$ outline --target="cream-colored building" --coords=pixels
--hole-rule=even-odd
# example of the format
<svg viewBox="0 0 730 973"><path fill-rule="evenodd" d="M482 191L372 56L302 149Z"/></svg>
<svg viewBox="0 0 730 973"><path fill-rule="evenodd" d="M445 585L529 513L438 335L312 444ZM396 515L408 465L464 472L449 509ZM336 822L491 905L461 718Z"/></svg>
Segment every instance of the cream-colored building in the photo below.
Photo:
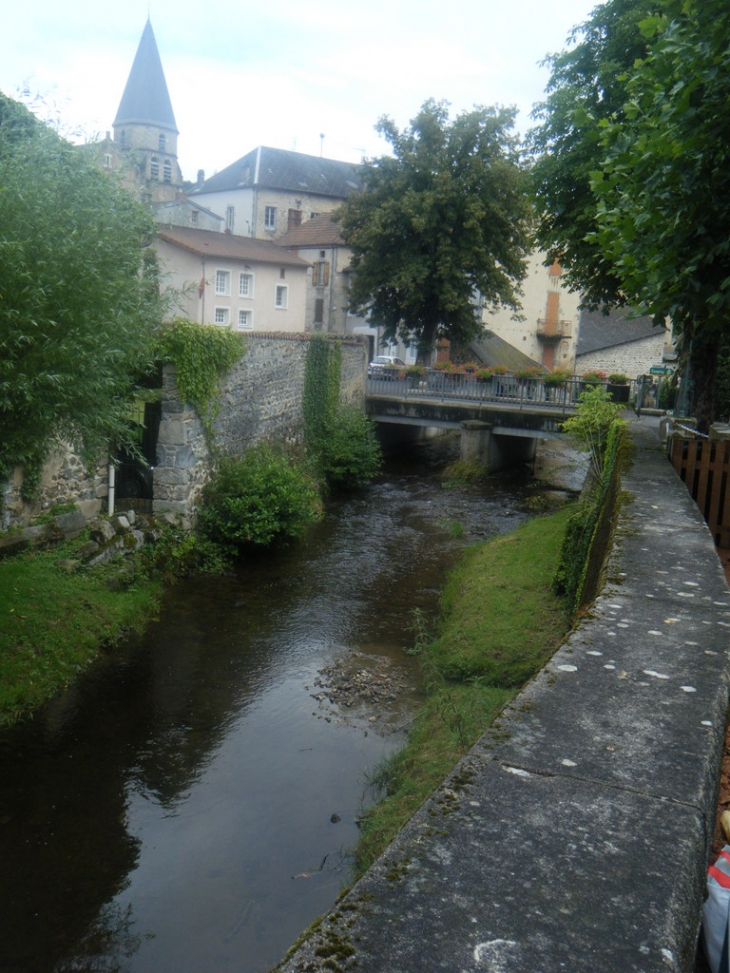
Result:
<svg viewBox="0 0 730 973"><path fill-rule="evenodd" d="M308 262L270 242L224 233L175 226L159 229L155 239L162 285L179 293L178 304L169 317L184 317L201 324L215 325L241 331L300 332L305 330L305 310Z"/></svg>
<svg viewBox="0 0 730 973"><path fill-rule="evenodd" d="M371 337L373 350L378 332L364 318L351 314L348 309L351 251L344 241L340 224L333 220L330 213L320 214L292 229L276 241L279 246L297 254L308 263L305 317L307 329L340 334L361 334Z"/></svg>
<svg viewBox="0 0 730 973"><path fill-rule="evenodd" d="M531 255L528 262L528 273L522 285L523 290L521 320L515 320L516 315L508 309L493 313L483 312L483 326L532 359L551 369L559 367L573 369L575 358L580 316L580 295L569 291L562 283L562 270L556 261L550 267L544 265L545 253L537 252Z"/></svg>
<svg viewBox="0 0 730 973"><path fill-rule="evenodd" d="M190 197L224 218L226 230L237 235L273 240L320 214L332 212L353 192L360 188L357 166L347 163L264 146L260 146L203 182L191 192Z"/></svg>

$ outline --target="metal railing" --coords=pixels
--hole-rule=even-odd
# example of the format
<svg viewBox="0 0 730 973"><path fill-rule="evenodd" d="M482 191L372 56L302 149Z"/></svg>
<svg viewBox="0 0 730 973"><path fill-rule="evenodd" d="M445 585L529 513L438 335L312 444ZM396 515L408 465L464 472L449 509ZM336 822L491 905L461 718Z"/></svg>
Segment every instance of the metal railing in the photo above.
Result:
<svg viewBox="0 0 730 973"><path fill-rule="evenodd" d="M407 399L458 400L523 408L542 407L572 412L579 401L580 394L588 386L579 378L572 378L556 386L539 378L519 378L513 375L497 375L487 380L480 380L473 374L452 374L439 370L427 370L421 375L406 375L394 369L391 374L385 373L368 377L367 392L373 395L384 395Z"/></svg>

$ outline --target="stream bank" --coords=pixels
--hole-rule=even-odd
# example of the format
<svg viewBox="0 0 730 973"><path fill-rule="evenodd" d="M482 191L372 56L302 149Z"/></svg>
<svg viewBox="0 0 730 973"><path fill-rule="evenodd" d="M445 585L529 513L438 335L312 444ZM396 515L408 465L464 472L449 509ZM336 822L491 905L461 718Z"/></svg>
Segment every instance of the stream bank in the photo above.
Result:
<svg viewBox="0 0 730 973"><path fill-rule="evenodd" d="M496 478L464 491L443 490L435 457L403 456L370 491L336 500L303 544L249 558L224 577L191 579L165 592L158 618L144 636L107 652L71 689L38 712L33 722L0 732L0 772L4 781L0 810L0 856L14 881L0 886L0 909L9 931L0 945L0 966L43 973L123 969L125 973L196 972L200 969L260 973L278 962L297 935L332 904L350 875L361 815L373 798L365 777L401 745L421 691L416 659L408 653L414 607L433 624L446 574L468 543L509 531L530 519L530 504L542 491L532 476ZM361 683L374 698L364 699L357 685L363 671L371 675ZM339 705L336 698L346 692L351 706Z"/></svg>

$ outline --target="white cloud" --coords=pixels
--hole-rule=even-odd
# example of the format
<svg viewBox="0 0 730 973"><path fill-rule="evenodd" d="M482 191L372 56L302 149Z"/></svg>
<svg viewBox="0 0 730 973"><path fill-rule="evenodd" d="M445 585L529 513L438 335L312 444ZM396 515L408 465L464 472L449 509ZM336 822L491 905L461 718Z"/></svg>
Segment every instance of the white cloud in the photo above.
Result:
<svg viewBox="0 0 730 973"><path fill-rule="evenodd" d="M180 133L179 150L183 173L190 179L200 167L210 175L261 143L319 154L323 132L325 155L353 160L385 151L373 128L379 116L387 114L402 128L428 97L451 102L453 112L471 109L474 104L517 104L521 112L520 127L524 129L530 107L541 98L548 73L536 65L548 52L560 49L570 28L590 14L593 0L571 0L551 9L541 0L514 0L510 4L455 0L446 6L439 0L371 0L367 5L321 0L315 9L299 0L283 0L261 9L232 0L210 0L205 6L185 0L154 0L152 20ZM68 130L81 127L88 134L110 130L147 16L147 0L129 0L123 5L98 4L97 0L74 0L51 6L44 0L27 0L5 18L0 88L13 97L26 80L55 104Z"/></svg>

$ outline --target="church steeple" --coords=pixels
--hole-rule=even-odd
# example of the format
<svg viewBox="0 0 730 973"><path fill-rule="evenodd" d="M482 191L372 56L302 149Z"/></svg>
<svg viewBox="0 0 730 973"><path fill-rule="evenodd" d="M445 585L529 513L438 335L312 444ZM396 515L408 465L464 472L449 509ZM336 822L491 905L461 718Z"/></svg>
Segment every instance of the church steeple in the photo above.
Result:
<svg viewBox="0 0 730 973"><path fill-rule="evenodd" d="M115 143L124 154L130 154L144 187L142 195L152 204L175 199L176 190L182 187L182 178L177 159L177 141L178 131L161 61L151 23L148 18L141 38L113 125Z"/></svg>
<svg viewBox="0 0 730 973"><path fill-rule="evenodd" d="M115 129L119 126L141 124L165 129L177 135L178 131L160 57L151 23L148 18L114 122Z"/></svg>

